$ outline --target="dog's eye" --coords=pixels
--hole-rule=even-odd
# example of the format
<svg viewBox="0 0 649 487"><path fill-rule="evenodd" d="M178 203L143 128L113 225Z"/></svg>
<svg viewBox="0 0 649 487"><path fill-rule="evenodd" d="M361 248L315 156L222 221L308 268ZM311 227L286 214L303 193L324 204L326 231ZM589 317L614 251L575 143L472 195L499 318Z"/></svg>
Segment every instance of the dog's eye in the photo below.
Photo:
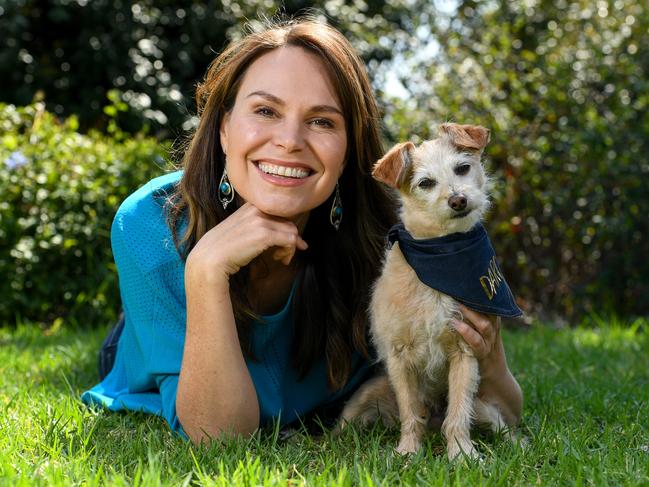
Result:
<svg viewBox="0 0 649 487"><path fill-rule="evenodd" d="M427 178L423 178L418 182L417 186L422 189L429 189L433 188L436 184L436 181L432 179Z"/></svg>
<svg viewBox="0 0 649 487"><path fill-rule="evenodd" d="M454 171L456 175L466 175L469 171L471 167L470 164L462 164L455 167Z"/></svg>

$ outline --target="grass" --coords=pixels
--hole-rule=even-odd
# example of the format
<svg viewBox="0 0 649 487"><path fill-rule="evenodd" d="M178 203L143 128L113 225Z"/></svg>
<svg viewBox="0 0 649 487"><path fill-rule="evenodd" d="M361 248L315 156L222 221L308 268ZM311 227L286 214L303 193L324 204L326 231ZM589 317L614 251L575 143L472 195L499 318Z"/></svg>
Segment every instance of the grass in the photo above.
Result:
<svg viewBox="0 0 649 487"><path fill-rule="evenodd" d="M485 460L481 463L451 465L446 460L440 434L429 434L422 454L405 459L392 453L399 433L378 426L361 432L350 427L339 439L327 433L318 438L301 432L282 440L277 428L268 428L251 438L197 448L171 434L162 419L138 414L118 414L86 408L78 399L81 392L96 382L96 353L106 330L83 331L63 328L46 335L38 327L23 325L14 330L0 328L0 484L17 485L248 485L533 485L649 485L649 321L639 320L632 324L600 321L593 326L559 330L539 326L523 331L507 331L504 336L511 367L525 392L526 404L522 429L531 442L523 451L495 438L478 438Z"/></svg>

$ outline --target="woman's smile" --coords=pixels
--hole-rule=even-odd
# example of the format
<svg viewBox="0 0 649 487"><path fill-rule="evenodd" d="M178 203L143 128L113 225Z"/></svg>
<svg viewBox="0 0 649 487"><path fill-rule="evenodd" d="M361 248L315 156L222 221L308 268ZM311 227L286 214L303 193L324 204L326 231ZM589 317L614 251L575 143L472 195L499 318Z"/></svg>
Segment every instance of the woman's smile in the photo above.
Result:
<svg viewBox="0 0 649 487"><path fill-rule="evenodd" d="M315 172L307 166L301 163L295 163L266 159L262 159L253 163L260 172L264 180L276 185L287 186L295 186L306 183L308 178Z"/></svg>

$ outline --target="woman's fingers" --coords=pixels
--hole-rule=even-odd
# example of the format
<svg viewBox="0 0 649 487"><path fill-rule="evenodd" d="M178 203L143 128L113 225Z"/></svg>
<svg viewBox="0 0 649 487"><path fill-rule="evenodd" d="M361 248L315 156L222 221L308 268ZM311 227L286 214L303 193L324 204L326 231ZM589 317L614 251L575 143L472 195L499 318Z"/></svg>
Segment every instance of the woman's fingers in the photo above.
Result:
<svg viewBox="0 0 649 487"><path fill-rule="evenodd" d="M308 248L308 244L298 235L294 238L290 235L287 236L288 243L282 245L283 238L281 236L276 243L277 249L276 248L271 257L275 260L280 261L285 265L289 265L296 252L296 249L305 250Z"/></svg>
<svg viewBox="0 0 649 487"><path fill-rule="evenodd" d="M476 358L481 359L488 353L488 346L482 335L466 322L458 320L452 320L451 323L453 326L473 351Z"/></svg>
<svg viewBox="0 0 649 487"><path fill-rule="evenodd" d="M499 330L499 320L497 316L483 314L470 309L463 305L460 305L460 310L464 318L484 339L488 343L493 343L494 339L497 335Z"/></svg>
<svg viewBox="0 0 649 487"><path fill-rule="evenodd" d="M302 237L298 235L297 243L297 247L298 249L303 251L307 250L308 246L307 242L306 241L302 239Z"/></svg>
<svg viewBox="0 0 649 487"><path fill-rule="evenodd" d="M284 238L280 238L276 241L275 245L275 249L272 254L273 260L280 261L285 265L289 265L295 253L296 246L290 242L291 241L296 241L293 238L284 236ZM287 240L289 243L285 243Z"/></svg>
<svg viewBox="0 0 649 487"><path fill-rule="evenodd" d="M477 359L483 359L490 354L496 343L499 335L500 319L496 316L483 314L468 308L460 304L460 310L462 314L463 320L454 320L452 323L454 327L472 349Z"/></svg>
<svg viewBox="0 0 649 487"><path fill-rule="evenodd" d="M277 247L271 254L273 258L287 265L291 262L297 249L304 250L308 247L307 243L302 239L296 226L293 222L283 219L267 215L247 202L231 215L209 231L202 237L192 251L193 259L203 263L198 267L206 269L213 269L227 276L232 275L266 250Z"/></svg>
<svg viewBox="0 0 649 487"><path fill-rule="evenodd" d="M248 219L248 223L254 228L260 229L261 233L256 239L262 244L262 248L259 253L270 248L276 247L271 255L274 260L280 261L287 266L293 258L297 249L304 251L308 248L308 244L299 234L297 227L293 222L280 218L265 214L250 204L254 217Z"/></svg>

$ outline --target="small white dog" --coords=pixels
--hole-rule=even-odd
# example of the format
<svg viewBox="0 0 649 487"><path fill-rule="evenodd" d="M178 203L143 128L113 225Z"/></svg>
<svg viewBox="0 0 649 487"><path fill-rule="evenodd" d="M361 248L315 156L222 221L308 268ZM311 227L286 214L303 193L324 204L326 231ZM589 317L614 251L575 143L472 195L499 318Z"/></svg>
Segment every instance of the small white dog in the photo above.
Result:
<svg viewBox="0 0 649 487"><path fill-rule="evenodd" d="M481 155L489 139L489 131L480 126L441 124L439 138L416 146L410 142L398 144L376 163L373 174L376 179L400 191L402 223L389 232L391 247L387 252L382 272L374 287L370 306L372 339L389 377L379 377L363 385L343 409L340 426L355 419L365 423L381 416L386 419L395 412L395 397L401 426L401 436L397 451L402 454L417 452L431 412L447 399L447 412L441 428L447 442L449 459L454 459L462 453L474 458L478 454L470 437L471 420L489 425L493 430L505 429L504 419L498 409L476 397L480 378L477 361L470 348L450 324L451 318L460 317L457 302L482 312L506 316L517 316L521 314L499 269L490 242L480 222L489 205L488 181L481 163Z"/></svg>

